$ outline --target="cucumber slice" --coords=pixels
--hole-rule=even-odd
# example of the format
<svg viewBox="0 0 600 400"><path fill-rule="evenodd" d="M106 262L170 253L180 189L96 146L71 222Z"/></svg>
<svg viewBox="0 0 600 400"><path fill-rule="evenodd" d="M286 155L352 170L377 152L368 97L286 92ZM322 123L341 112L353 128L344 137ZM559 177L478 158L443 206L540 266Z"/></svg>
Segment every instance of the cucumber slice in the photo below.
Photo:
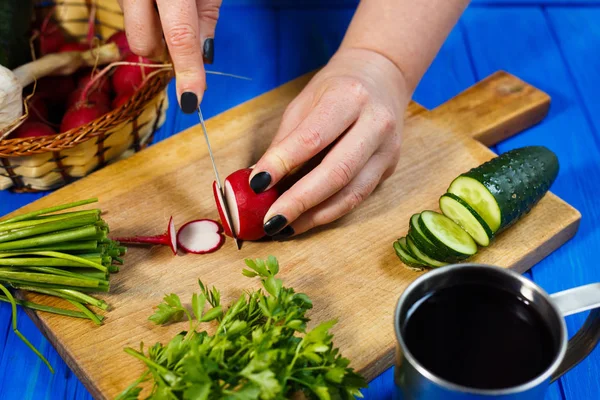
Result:
<svg viewBox="0 0 600 400"><path fill-rule="evenodd" d="M408 236L410 236L419 250L426 255L435 259L450 263L459 261L465 258L464 256L458 256L445 246L436 246L423 232L420 227L419 219L421 214L414 214L411 218L410 223L410 227Z"/></svg>
<svg viewBox="0 0 600 400"><path fill-rule="evenodd" d="M453 181L448 190L466 201L488 224L494 233L504 229L514 223L531 210L548 191L558 175L559 165L556 155L546 147L540 146L527 146L506 152L461 175Z"/></svg>
<svg viewBox="0 0 600 400"><path fill-rule="evenodd" d="M445 246L458 257L465 256L471 256L477 253L477 244L470 235L457 224L445 215L432 211L428 210L422 212L420 219L421 228L426 236L439 247Z"/></svg>
<svg viewBox="0 0 600 400"><path fill-rule="evenodd" d="M446 193L439 199L439 205L442 213L451 219L467 232L479 245L484 247L488 246L493 235L491 230L487 224L475 210L459 197L451 193Z"/></svg>
<svg viewBox="0 0 600 400"><path fill-rule="evenodd" d="M493 233L498 230L501 224L501 214L499 206L494 197L485 186L474 178L460 176L451 183L447 193L451 193L461 198L477 212L491 229Z"/></svg>
<svg viewBox="0 0 600 400"><path fill-rule="evenodd" d="M414 254L413 256L408 248L406 240L406 237L402 237L397 240L397 241L402 250L410 255L414 258Z"/></svg>
<svg viewBox="0 0 600 400"><path fill-rule="evenodd" d="M394 242L393 246L396 253L399 259L407 266L415 269L422 270L426 265L409 254L406 248L406 238L402 236L398 241Z"/></svg>
<svg viewBox="0 0 600 400"><path fill-rule="evenodd" d="M416 246L412 238L410 236L406 238L408 247L418 260L430 267L434 268L438 267L442 267L449 264L448 263L437 260L430 257L420 251Z"/></svg>

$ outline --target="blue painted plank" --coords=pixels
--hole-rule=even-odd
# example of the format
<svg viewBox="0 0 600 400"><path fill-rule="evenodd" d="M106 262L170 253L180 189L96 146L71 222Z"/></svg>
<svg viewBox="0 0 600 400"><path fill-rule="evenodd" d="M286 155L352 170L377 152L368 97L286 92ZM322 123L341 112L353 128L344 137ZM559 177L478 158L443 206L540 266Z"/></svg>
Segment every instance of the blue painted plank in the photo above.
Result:
<svg viewBox="0 0 600 400"><path fill-rule="evenodd" d="M564 59L568 68L568 73L574 81L576 92L579 97L583 111L589 123L593 128L593 132L597 142L600 143L600 121L597 117L600 113L600 73L600 56L597 50L600 46L600 7L592 9L570 8L552 8L546 9L547 16Z"/></svg>
<svg viewBox="0 0 600 400"><path fill-rule="evenodd" d="M329 9L334 8L355 8L358 4L360 0L303 0L299 2L298 0L228 0L226 6L251 7L270 7L280 9L320 9L325 8ZM600 5L600 0L471 0L471 3L476 6L498 5L505 6L552 5L564 5L582 7L586 7Z"/></svg>
<svg viewBox="0 0 600 400"><path fill-rule="evenodd" d="M282 83L293 79L308 72L324 66L338 48L343 38L354 11L353 9L322 9L318 10L306 9L280 10L278 14L278 33L279 41L278 54L279 72L278 81Z"/></svg>
<svg viewBox="0 0 600 400"><path fill-rule="evenodd" d="M600 216L597 206L597 197L600 193L600 150L586 116L551 30L540 8L520 9L486 9L470 8L463 18L473 54L474 63L478 73L484 75L499 69L505 69L547 92L553 97L549 115L543 123L499 145L501 151L529 144L544 144L557 153L562 166L552 191L580 210L583 216L579 232L573 240L563 246L532 269L534 280L550 293L591 282L600 281L600 271L595 267L596 251L600 244L600 233L597 222ZM567 399L600 398L600 386L596 378L600 370L600 352L597 348L589 358L560 380ZM569 335L573 334L583 321L585 314L567 317Z"/></svg>

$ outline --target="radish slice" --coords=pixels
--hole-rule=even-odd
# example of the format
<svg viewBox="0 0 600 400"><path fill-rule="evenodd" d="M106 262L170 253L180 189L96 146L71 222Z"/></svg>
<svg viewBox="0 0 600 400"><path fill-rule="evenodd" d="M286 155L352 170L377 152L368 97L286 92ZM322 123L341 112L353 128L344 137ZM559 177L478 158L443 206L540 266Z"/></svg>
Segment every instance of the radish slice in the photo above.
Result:
<svg viewBox="0 0 600 400"><path fill-rule="evenodd" d="M182 226L177 234L177 242L180 248L189 253L198 254L204 254L216 251L224 242L224 237L221 233L221 226L215 221L208 219L201 219L199 220L191 221Z"/></svg>
<svg viewBox="0 0 600 400"><path fill-rule="evenodd" d="M240 232L240 222L239 211L235 193L232 187L230 182L227 180L225 180L224 195L227 205L228 210L230 210L233 228L234 231L237 237Z"/></svg>
<svg viewBox="0 0 600 400"><path fill-rule="evenodd" d="M213 192L216 199L218 203L218 211L224 230L225 234L232 237L232 232L230 227L231 225L229 220L227 216L224 211L224 207L225 201L221 192L217 186L217 182L213 182ZM235 205L237 215L237 204L236 207Z"/></svg>
<svg viewBox="0 0 600 400"><path fill-rule="evenodd" d="M172 215L169 221L168 230L167 232L169 236L171 249L174 255L177 254L178 244L176 239L177 233L173 219Z"/></svg>

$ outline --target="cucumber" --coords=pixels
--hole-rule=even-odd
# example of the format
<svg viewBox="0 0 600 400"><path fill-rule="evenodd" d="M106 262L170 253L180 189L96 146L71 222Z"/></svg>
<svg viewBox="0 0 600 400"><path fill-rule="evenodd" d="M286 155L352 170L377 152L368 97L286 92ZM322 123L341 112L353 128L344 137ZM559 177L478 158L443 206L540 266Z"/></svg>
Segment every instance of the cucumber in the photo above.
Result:
<svg viewBox="0 0 600 400"><path fill-rule="evenodd" d="M477 253L478 248L476 243L470 235L451 219L440 213L430 210L422 211L419 221L423 233L437 246L443 248L447 248L451 255L464 259Z"/></svg>
<svg viewBox="0 0 600 400"><path fill-rule="evenodd" d="M420 227L419 218L420 220L420 213L418 214L414 214L411 218L409 226L410 226L408 236L410 236L419 250L428 256L438 260L451 263L459 261L465 258L464 256L458 256L450 249L445 246L436 246L423 232Z"/></svg>
<svg viewBox="0 0 600 400"><path fill-rule="evenodd" d="M422 270L426 265L412 256L408 251L406 247L406 239L407 238L403 237L394 242L393 246L399 259L405 264L409 267L417 269Z"/></svg>
<svg viewBox="0 0 600 400"><path fill-rule="evenodd" d="M463 200L459 197L451 193L447 193L440 197L439 204L442 213L451 219L467 232L480 246L487 247L493 236L491 229L478 213Z"/></svg>
<svg viewBox="0 0 600 400"><path fill-rule="evenodd" d="M559 165L556 155L546 147L540 146L527 146L506 152L459 176L450 185L447 192L454 194L462 199L477 212L488 225L494 234L505 229L513 224L532 209L548 191L558 175Z"/></svg>
<svg viewBox="0 0 600 400"><path fill-rule="evenodd" d="M420 251L416 246L412 238L410 236L406 238L408 247L415 256L415 258L427 266L434 268L438 267L442 267L449 264L448 263L437 260L430 257Z"/></svg>

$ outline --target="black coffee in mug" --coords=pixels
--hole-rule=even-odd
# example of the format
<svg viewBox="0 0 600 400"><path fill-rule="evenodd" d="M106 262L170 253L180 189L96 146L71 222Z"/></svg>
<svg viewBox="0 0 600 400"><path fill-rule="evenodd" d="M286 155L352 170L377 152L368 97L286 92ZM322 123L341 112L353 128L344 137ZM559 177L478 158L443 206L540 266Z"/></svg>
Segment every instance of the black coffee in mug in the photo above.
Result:
<svg viewBox="0 0 600 400"><path fill-rule="evenodd" d="M456 384L479 389L499 389L523 384L544 372L552 363L559 345L545 319L535 307L531 307L525 299L496 286L472 283L463 283L433 291L411 307L401 328L407 347L416 360L428 370L443 379Z"/></svg>

